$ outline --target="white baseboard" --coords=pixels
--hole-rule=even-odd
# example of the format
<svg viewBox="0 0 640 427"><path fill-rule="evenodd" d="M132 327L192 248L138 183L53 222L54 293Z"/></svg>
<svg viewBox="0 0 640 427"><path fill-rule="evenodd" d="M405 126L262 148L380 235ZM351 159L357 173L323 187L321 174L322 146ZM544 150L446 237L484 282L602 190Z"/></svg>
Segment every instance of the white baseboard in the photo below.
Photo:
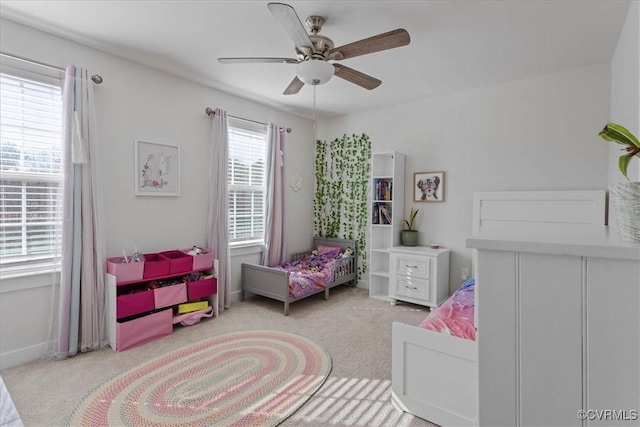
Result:
<svg viewBox="0 0 640 427"><path fill-rule="evenodd" d="M48 344L46 343L41 343L31 346L6 352L0 354L0 370L9 368L42 358L46 351Z"/></svg>
<svg viewBox="0 0 640 427"><path fill-rule="evenodd" d="M237 291L230 292L230 304L238 303L241 302L241 295L242 291L241 290L237 290Z"/></svg>

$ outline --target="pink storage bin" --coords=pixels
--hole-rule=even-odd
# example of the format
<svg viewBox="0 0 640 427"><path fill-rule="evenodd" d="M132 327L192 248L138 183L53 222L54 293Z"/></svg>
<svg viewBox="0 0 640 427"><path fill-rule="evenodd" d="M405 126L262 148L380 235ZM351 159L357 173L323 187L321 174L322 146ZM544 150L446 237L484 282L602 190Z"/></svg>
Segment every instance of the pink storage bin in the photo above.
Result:
<svg viewBox="0 0 640 427"><path fill-rule="evenodd" d="M121 282L141 280L143 277L144 263L140 262L136 262L124 263L122 257L114 257L112 258L107 258L107 273L115 276L117 283Z"/></svg>
<svg viewBox="0 0 640 427"><path fill-rule="evenodd" d="M211 278L187 283L188 300L193 300L208 296L217 293L217 281L215 278Z"/></svg>
<svg viewBox="0 0 640 427"><path fill-rule="evenodd" d="M117 308L116 311L117 318L122 318L152 310L155 308L153 291L147 290L138 292L119 296L118 295L116 304Z"/></svg>
<svg viewBox="0 0 640 427"><path fill-rule="evenodd" d="M144 266L143 279L149 279L159 277L166 276L170 274L170 259L167 258L159 254L144 254Z"/></svg>
<svg viewBox="0 0 640 427"><path fill-rule="evenodd" d="M162 287L153 290L155 304L155 308L163 308L182 303L187 301L187 289L186 282L174 285Z"/></svg>
<svg viewBox="0 0 640 427"><path fill-rule="evenodd" d="M120 351L149 342L161 337L166 336L171 334L173 330L172 321L173 316L171 308L162 311L125 322L117 322L116 327L116 351Z"/></svg>
<svg viewBox="0 0 640 427"><path fill-rule="evenodd" d="M158 254L170 260L170 265L169 274L177 274L191 271L193 264L193 257L181 251L177 250L167 251L161 252Z"/></svg>
<svg viewBox="0 0 640 427"><path fill-rule="evenodd" d="M192 270L204 270L213 268L213 263L214 255L213 251L209 249L201 248L204 252L198 255L188 255L193 258L193 263ZM193 249L185 249L181 251L187 254Z"/></svg>

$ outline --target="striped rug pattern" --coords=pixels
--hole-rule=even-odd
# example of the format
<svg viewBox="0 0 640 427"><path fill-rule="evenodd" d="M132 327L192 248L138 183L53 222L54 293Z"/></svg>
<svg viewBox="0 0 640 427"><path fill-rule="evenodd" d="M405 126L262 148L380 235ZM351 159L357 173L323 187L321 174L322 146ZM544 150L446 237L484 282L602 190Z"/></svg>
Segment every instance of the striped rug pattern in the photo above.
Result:
<svg viewBox="0 0 640 427"><path fill-rule="evenodd" d="M308 338L293 333L259 330L228 333L166 354L119 375L89 393L68 418L67 425L75 426L275 426L291 415L319 389L331 371L331 359L326 351Z"/></svg>

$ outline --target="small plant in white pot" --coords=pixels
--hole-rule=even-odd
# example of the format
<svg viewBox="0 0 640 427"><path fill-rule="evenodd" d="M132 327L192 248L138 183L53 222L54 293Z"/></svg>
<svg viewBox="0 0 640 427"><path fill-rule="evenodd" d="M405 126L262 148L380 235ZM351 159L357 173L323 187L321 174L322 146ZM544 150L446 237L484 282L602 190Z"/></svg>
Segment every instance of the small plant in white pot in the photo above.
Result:
<svg viewBox="0 0 640 427"><path fill-rule="evenodd" d="M412 207L410 211L409 218L408 220L406 219L403 220L406 229L401 231L401 239L402 245L407 246L417 246L418 239L419 235L417 230L414 230L414 222L418 213L421 209L416 209Z"/></svg>
<svg viewBox="0 0 640 427"><path fill-rule="evenodd" d="M629 242L640 243L640 182L627 182L625 183L616 183L610 185L610 202L615 212L618 228L618 234L621 240ZM610 142L614 142L623 146L624 154L619 157L618 166L620 171L624 177L628 179L627 173L629 164L634 157L640 158L640 143L636 137L627 129L623 126L615 123L610 122L599 132L599 136L604 140Z"/></svg>

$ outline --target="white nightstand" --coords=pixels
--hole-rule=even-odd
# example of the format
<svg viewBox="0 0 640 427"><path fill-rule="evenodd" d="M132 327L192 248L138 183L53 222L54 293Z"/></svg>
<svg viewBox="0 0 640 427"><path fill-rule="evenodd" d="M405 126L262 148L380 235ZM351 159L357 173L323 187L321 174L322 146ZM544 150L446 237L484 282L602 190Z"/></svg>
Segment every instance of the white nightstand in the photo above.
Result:
<svg viewBox="0 0 640 427"><path fill-rule="evenodd" d="M448 287L449 283L449 249L434 249L427 247L416 246L416 247L396 246L389 249L390 258L389 275L389 297L393 306L399 300L431 307L436 307L449 297Z"/></svg>

